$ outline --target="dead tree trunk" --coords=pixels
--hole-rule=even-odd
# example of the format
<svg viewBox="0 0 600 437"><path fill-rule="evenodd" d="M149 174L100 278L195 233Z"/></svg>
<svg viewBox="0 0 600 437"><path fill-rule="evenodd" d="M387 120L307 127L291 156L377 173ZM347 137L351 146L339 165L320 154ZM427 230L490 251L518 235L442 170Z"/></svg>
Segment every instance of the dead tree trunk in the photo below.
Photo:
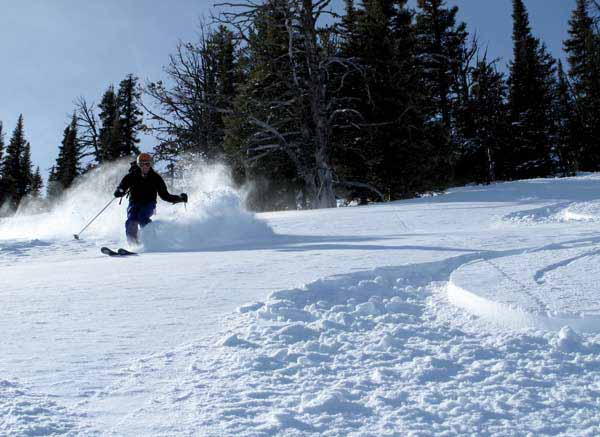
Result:
<svg viewBox="0 0 600 437"><path fill-rule="evenodd" d="M239 30L241 39L248 34L253 22L259 18L267 6L278 8L284 18L285 24L278 22L272 25L285 27L287 43L287 68L283 71L275 72L274 76L286 89L286 95L273 97L270 104L257 105L261 108L283 108L289 117L284 116L275 109L265 114L244 114L250 123L259 130L252 135L254 143L247 150L248 161L253 162L277 151L283 151L294 165L298 176L303 182L306 198L305 205L310 208L327 208L336 206L334 186L335 180L331 159L332 112L341 110L332 101L327 89L332 86L328 69L334 56L325 52L320 40L320 30L317 26L318 19L328 11L331 0L270 0L263 3L245 0L238 2L226 2L217 5L228 9L221 17L221 21ZM340 65L344 62L338 59Z"/></svg>
<svg viewBox="0 0 600 437"><path fill-rule="evenodd" d="M336 206L333 184L334 180L333 172L330 162L330 128L327 111L327 78L324 61L319 54L317 35L316 22L319 14L314 9L326 6L326 2L320 1L316 7L313 0L302 0L301 20L304 37L304 49L305 61L308 68L307 85L310 101L312 123L314 127L313 137L314 143L314 159L315 165L314 174L315 184L317 191L314 196L313 205L317 208L328 208Z"/></svg>

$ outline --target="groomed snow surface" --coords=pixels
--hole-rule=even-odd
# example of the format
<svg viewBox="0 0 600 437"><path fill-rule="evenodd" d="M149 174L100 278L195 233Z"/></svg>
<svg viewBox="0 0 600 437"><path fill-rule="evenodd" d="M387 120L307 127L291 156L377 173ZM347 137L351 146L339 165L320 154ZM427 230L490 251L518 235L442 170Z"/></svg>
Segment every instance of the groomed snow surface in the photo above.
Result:
<svg viewBox="0 0 600 437"><path fill-rule="evenodd" d="M72 237L108 200L116 182L126 169L125 165L96 171L49 213L33 214L32 206L0 224L0 436L267 436L600 435L600 174L563 179L545 179L454 189L442 195L387 204L330 210L251 214L243 209L242 194L231 188L224 168L206 168L188 178L189 206L159 204L155 222L145 229L138 257L110 258L99 253L100 246L122 247L125 206L115 204L75 242Z"/></svg>

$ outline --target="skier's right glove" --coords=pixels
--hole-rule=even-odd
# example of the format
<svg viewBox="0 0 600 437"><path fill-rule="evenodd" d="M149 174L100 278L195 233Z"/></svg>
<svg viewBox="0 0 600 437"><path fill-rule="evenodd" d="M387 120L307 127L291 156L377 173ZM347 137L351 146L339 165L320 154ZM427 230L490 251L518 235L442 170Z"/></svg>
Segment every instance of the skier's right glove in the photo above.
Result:
<svg viewBox="0 0 600 437"><path fill-rule="evenodd" d="M125 196L126 193L125 190L124 190L120 188L116 188L118 189L114 192L114 196L117 198L119 198Z"/></svg>
<svg viewBox="0 0 600 437"><path fill-rule="evenodd" d="M188 202L188 195L185 193L181 193L179 197L180 197L181 201L181 202L186 203Z"/></svg>

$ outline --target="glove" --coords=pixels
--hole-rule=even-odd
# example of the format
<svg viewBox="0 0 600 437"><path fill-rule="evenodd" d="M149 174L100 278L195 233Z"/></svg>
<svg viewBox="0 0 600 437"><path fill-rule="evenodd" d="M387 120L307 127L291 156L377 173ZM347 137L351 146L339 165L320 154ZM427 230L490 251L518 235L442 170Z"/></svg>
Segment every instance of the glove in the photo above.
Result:
<svg viewBox="0 0 600 437"><path fill-rule="evenodd" d="M118 187L114 193L114 196L118 198L123 197L126 193L123 189L119 188Z"/></svg>
<svg viewBox="0 0 600 437"><path fill-rule="evenodd" d="M179 197L180 197L181 201L182 202L187 203L188 201L188 195L185 193L181 193Z"/></svg>

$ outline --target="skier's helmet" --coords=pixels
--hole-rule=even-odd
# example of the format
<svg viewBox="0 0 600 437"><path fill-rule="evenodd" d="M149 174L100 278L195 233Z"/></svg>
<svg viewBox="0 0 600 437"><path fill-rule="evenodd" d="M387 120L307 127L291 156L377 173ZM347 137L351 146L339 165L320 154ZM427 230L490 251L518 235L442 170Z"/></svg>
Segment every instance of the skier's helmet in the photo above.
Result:
<svg viewBox="0 0 600 437"><path fill-rule="evenodd" d="M150 163L150 166L152 166L153 162L152 156L148 153L147 153L144 152L139 154L136 161L138 166L140 167L142 166L142 162L145 163Z"/></svg>

